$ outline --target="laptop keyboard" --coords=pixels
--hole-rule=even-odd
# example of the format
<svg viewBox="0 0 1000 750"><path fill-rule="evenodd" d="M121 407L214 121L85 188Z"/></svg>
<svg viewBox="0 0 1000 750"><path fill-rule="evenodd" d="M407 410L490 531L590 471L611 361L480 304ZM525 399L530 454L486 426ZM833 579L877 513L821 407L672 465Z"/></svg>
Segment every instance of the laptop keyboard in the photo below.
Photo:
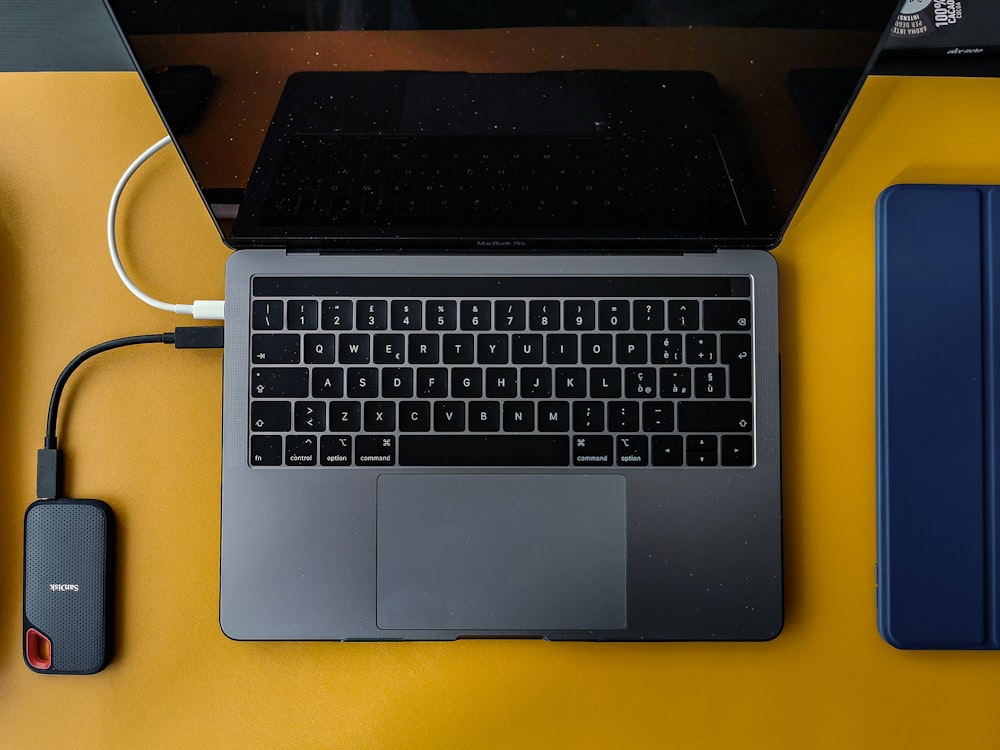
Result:
<svg viewBox="0 0 1000 750"><path fill-rule="evenodd" d="M399 466L420 467L746 467L754 464L753 365L751 283L747 276L611 278L489 277L485 278L259 277L252 279L249 398L249 462L252 466L319 467Z"/></svg>

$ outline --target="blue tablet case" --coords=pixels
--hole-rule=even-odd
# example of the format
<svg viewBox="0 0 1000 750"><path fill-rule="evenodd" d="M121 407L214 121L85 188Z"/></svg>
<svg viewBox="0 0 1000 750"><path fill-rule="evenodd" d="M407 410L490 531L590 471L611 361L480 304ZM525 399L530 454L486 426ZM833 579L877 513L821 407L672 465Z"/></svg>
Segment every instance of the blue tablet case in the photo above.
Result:
<svg viewBox="0 0 1000 750"><path fill-rule="evenodd" d="M945 185L896 185L883 192L876 205L878 532L877 598L879 630L885 640L897 648L1000 649L997 479L1000 419L1000 252L996 224L1000 217L1000 187Z"/></svg>

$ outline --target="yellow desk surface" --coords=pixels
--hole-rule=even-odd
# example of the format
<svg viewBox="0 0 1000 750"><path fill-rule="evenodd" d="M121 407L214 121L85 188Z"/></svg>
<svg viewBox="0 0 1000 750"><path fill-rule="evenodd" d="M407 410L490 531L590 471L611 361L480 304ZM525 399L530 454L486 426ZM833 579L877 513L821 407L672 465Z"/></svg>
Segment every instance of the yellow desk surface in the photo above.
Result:
<svg viewBox="0 0 1000 750"><path fill-rule="evenodd" d="M112 665L96 676L39 676L21 661L22 517L34 494L34 465L52 382L67 360L87 346L115 336L169 330L186 321L139 304L118 282L107 255L103 226L108 198L122 170L163 132L137 78L132 73L0 74L0 592L0 748L160 747L405 748L999 747L1000 653L898 652L884 643L876 632L873 573L875 537L873 204L879 191L896 181L1000 183L1000 80L871 78L780 248L786 626L776 641L752 644L554 644L537 641L471 641L437 644L240 643L227 641L217 623L221 355L216 351L178 352L166 346L133 347L93 359L73 377L62 405L60 439L67 452L67 494L108 500L119 522L118 644ZM222 296L226 252L176 154L171 151L156 156L129 186L123 241L126 264L141 287L171 302Z"/></svg>

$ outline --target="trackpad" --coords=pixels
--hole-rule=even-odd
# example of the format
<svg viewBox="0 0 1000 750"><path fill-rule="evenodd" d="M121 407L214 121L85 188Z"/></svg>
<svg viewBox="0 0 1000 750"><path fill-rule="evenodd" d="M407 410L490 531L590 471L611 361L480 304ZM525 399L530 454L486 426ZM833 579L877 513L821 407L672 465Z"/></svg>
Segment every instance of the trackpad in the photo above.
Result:
<svg viewBox="0 0 1000 750"><path fill-rule="evenodd" d="M624 477L617 475L469 475L381 475L378 480L377 507L377 626L382 629L539 630L620 629L626 627L626 522Z"/></svg>

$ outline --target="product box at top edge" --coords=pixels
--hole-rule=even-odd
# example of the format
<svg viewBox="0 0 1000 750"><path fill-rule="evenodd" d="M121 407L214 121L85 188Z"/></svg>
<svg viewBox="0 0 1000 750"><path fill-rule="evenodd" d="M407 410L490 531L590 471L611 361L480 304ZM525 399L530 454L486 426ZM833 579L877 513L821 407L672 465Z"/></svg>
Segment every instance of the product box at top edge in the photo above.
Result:
<svg viewBox="0 0 1000 750"><path fill-rule="evenodd" d="M893 57L904 57L930 55L945 55L953 57L1000 54L1000 3L996 0L906 0L892 27L882 54Z"/></svg>

